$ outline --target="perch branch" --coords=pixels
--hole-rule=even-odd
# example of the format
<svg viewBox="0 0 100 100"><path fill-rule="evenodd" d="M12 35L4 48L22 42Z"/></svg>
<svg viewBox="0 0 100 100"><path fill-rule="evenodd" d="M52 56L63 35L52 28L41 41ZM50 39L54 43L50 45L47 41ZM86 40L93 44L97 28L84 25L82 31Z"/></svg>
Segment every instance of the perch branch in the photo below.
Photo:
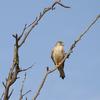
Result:
<svg viewBox="0 0 100 100"><path fill-rule="evenodd" d="M59 65L52 67L54 68L50 70L48 66L47 69L47 70L41 83L38 89L37 90L36 94L34 95L32 100L36 100L39 95L41 90L43 87L48 75L56 70L65 60L69 58L69 57L73 51L73 49L74 49L76 45L81 39L89 30L96 22L100 17L100 15L99 15L94 19L96 20L93 20L91 24L87 27L83 33L79 34L79 36L70 47L68 51L68 52L65 53L65 57L64 58L60 63Z"/></svg>

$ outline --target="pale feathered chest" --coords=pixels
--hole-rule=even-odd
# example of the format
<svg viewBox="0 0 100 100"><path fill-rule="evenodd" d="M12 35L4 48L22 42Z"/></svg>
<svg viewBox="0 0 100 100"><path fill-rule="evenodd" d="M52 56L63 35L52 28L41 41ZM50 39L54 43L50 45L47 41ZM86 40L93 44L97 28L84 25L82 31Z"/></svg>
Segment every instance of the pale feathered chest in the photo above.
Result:
<svg viewBox="0 0 100 100"><path fill-rule="evenodd" d="M53 58L56 64L58 64L64 57L64 47L62 46L55 46L53 50Z"/></svg>

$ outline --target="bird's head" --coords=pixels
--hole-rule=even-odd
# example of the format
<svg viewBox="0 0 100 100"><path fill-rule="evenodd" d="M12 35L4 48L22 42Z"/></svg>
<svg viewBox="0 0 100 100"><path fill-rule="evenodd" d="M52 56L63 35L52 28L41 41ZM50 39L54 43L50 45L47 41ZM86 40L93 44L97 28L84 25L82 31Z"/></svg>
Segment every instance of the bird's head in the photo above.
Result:
<svg viewBox="0 0 100 100"><path fill-rule="evenodd" d="M59 46L64 46L64 42L60 41L59 41L55 44Z"/></svg>

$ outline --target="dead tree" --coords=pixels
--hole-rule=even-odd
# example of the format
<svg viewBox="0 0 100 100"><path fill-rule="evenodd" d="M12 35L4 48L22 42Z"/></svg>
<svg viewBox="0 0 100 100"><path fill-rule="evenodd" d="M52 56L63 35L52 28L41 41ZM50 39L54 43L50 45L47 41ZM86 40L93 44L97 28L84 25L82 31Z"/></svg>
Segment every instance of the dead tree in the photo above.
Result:
<svg viewBox="0 0 100 100"><path fill-rule="evenodd" d="M55 10L55 9L57 5L62 7L65 8L70 8L70 7L65 5L61 3L61 0L56 0L51 6L44 8L42 12L40 12L39 16L36 17L34 21L30 24L29 25L25 24L24 28L21 34L20 35L18 34L17 33L12 35L13 36L15 40L14 49L13 60L12 65L9 71L8 77L7 77L5 82L3 82L3 84L4 88L5 88L1 98L3 98L3 100L9 100L9 99L11 96L14 90L15 89L11 90L10 90L12 86L16 81L18 78L18 74L21 72L26 71L31 68L32 68L33 65L25 69L21 69L21 67L19 61L19 50L25 42L27 38L31 32L34 28L34 27L38 25L39 21L42 20L42 19L46 13L50 11ZM34 96L33 95L32 100L36 100L40 93L41 89L42 89L45 82L49 74L53 72L67 59L68 59L76 45L81 39L95 23L100 17L100 15L98 15L94 21L93 19L93 21L90 25L83 33L79 34L79 36L70 47L68 51L67 51L65 56L64 58L59 65L55 67L54 65L53 69L49 69L49 67L47 67L47 72L46 72L44 77ZM24 95L25 95L31 91L32 90L30 90L23 94L23 91L24 83L26 79L26 75L25 73L25 77L22 83L22 86L20 92L20 96L19 100L22 100ZM27 98L25 99L27 100Z"/></svg>
<svg viewBox="0 0 100 100"><path fill-rule="evenodd" d="M18 78L18 74L21 72L26 71L31 68L32 68L33 65L25 69L21 69L21 67L19 61L19 50L25 42L28 36L31 32L33 29L39 22L44 16L47 12L54 10L56 9L54 8L58 5L64 8L71 8L68 6L66 6L62 4L60 0L59 1L55 1L51 6L44 8L45 9L41 12L40 12L39 16L37 16L35 20L30 24L29 25L25 24L24 28L21 34L19 36L17 33L12 35L13 36L15 40L14 49L13 60L12 65L9 71L8 77L6 78L6 82L2 82L5 89L2 95L3 100L9 100L9 99L11 96L14 90L14 88L10 93L10 90L11 86L15 83ZM22 92L21 92L20 93L20 100L23 98ZM24 89L23 88L23 84L22 87L21 91Z"/></svg>

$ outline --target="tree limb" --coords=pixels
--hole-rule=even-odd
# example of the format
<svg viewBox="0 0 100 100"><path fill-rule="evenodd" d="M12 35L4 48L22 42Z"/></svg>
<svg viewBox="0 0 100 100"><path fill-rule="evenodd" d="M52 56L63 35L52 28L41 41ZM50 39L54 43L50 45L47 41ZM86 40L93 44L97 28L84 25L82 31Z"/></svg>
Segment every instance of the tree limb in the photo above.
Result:
<svg viewBox="0 0 100 100"><path fill-rule="evenodd" d="M6 89L6 86L4 82L2 82L3 85Z"/></svg>
<svg viewBox="0 0 100 100"><path fill-rule="evenodd" d="M13 88L11 92L8 97L9 98L10 98L14 90Z"/></svg>
<svg viewBox="0 0 100 100"><path fill-rule="evenodd" d="M25 72L24 79L22 82L22 85L20 91L20 96L19 100L22 100L24 96L30 92L32 91L30 90L28 91L23 94L23 90L26 78L26 74Z"/></svg>
<svg viewBox="0 0 100 100"><path fill-rule="evenodd" d="M33 65L29 67L24 69L20 69L19 72L26 71L32 68L33 66Z"/></svg>
<svg viewBox="0 0 100 100"><path fill-rule="evenodd" d="M30 90L29 90L22 95L24 96L30 92L32 91Z"/></svg>
<svg viewBox="0 0 100 100"><path fill-rule="evenodd" d="M30 24L26 27L23 30L22 34L21 34L21 37L23 36L23 39L21 40L21 38L20 38L20 44L19 45L19 47L23 45L26 39L34 27L38 24L38 23L48 11L49 12L50 10L55 10L53 9L57 4L60 5L61 7L63 7L63 8L71 8L69 6L66 6L60 3L60 1L55 1L52 5L46 8L44 8L44 10L42 12L40 12L40 14L35 18L35 20ZM24 36L23 35L24 35Z"/></svg>
<svg viewBox="0 0 100 100"><path fill-rule="evenodd" d="M25 24L24 28L21 35L19 36L18 40L20 40L24 34L24 33L26 29L27 24Z"/></svg>
<svg viewBox="0 0 100 100"><path fill-rule="evenodd" d="M26 74L25 72L24 79L22 82L22 85L20 91L20 96L19 100L22 100L23 98L23 91L24 85L26 78Z"/></svg>
<svg viewBox="0 0 100 100"><path fill-rule="evenodd" d="M100 17L100 13L92 22L85 30L82 34L81 32L78 37L70 47L68 51L69 52L66 52L64 59L61 61L59 65L55 65L53 68L53 69L50 70L48 66L47 69L47 70L41 83L38 89L37 90L36 94L34 95L32 100L36 100L39 95L41 90L43 87L48 75L53 72L57 69L58 69L58 68L65 60L69 58L69 57L73 51L73 49L74 49L76 45L81 39L89 30L96 22Z"/></svg>

